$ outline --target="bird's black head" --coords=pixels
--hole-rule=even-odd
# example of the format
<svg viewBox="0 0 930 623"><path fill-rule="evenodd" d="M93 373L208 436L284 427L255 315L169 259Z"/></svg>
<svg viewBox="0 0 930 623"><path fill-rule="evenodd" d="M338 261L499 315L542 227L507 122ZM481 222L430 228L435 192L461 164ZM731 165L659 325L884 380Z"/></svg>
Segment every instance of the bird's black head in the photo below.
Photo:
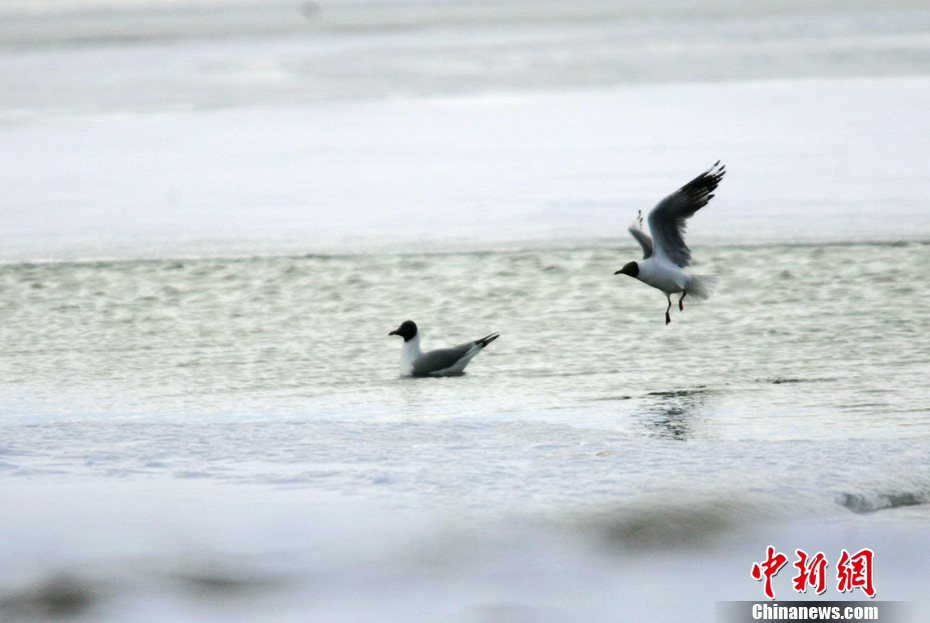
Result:
<svg viewBox="0 0 930 623"><path fill-rule="evenodd" d="M410 340L416 336L418 331L417 325L411 320L406 320L395 330L390 332L389 335L398 335L404 338L405 342Z"/></svg>
<svg viewBox="0 0 930 623"><path fill-rule="evenodd" d="M613 274L623 274L628 275L632 277L636 277L639 273L639 267L637 262L633 261L623 266L624 267Z"/></svg>

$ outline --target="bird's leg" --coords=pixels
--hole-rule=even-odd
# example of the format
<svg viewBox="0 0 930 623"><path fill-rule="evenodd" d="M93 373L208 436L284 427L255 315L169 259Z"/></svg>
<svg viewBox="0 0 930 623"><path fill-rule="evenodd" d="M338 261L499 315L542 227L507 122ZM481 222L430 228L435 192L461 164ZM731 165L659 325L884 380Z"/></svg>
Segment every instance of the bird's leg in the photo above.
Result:
<svg viewBox="0 0 930 623"><path fill-rule="evenodd" d="M683 312L683 300L687 294L687 291L683 291L683 292L679 300L679 310Z"/></svg>
<svg viewBox="0 0 930 623"><path fill-rule="evenodd" d="M671 295L667 295L668 305L665 315L666 325L670 323L671 320L669 312L671 308L672 304L672 302L670 296Z"/></svg>

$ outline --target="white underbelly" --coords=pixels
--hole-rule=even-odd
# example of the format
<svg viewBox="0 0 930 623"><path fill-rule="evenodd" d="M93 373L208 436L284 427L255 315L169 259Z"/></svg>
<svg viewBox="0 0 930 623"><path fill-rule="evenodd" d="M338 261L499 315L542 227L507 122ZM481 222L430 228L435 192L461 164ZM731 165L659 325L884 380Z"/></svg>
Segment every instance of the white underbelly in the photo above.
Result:
<svg viewBox="0 0 930 623"><path fill-rule="evenodd" d="M689 281L689 275L676 268L659 265L647 265L641 267L638 277L644 282L668 294L685 291Z"/></svg>

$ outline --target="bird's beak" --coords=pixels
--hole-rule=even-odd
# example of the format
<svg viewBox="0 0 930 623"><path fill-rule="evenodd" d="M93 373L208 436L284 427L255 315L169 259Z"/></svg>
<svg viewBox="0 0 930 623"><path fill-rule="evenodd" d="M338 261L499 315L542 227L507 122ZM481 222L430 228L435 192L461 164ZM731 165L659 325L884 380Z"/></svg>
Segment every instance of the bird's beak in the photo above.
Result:
<svg viewBox="0 0 930 623"><path fill-rule="evenodd" d="M401 334L397 331L399 330L394 330L390 332L389 331L388 335L399 335Z"/></svg>
<svg viewBox="0 0 930 623"><path fill-rule="evenodd" d="M623 272L623 270L621 269L616 271L615 271L614 275L622 274Z"/></svg>

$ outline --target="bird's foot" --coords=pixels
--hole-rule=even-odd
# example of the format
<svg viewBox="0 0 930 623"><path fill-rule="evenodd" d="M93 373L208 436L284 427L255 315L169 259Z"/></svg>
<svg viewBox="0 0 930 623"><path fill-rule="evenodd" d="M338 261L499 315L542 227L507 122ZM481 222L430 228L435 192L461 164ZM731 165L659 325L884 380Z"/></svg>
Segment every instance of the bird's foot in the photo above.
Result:
<svg viewBox="0 0 930 623"><path fill-rule="evenodd" d="M678 302L679 310L683 312L683 301L688 292L684 291Z"/></svg>
<svg viewBox="0 0 930 623"><path fill-rule="evenodd" d="M671 321L671 319L668 311L666 311L665 318L665 323L666 325L670 323Z"/></svg>

